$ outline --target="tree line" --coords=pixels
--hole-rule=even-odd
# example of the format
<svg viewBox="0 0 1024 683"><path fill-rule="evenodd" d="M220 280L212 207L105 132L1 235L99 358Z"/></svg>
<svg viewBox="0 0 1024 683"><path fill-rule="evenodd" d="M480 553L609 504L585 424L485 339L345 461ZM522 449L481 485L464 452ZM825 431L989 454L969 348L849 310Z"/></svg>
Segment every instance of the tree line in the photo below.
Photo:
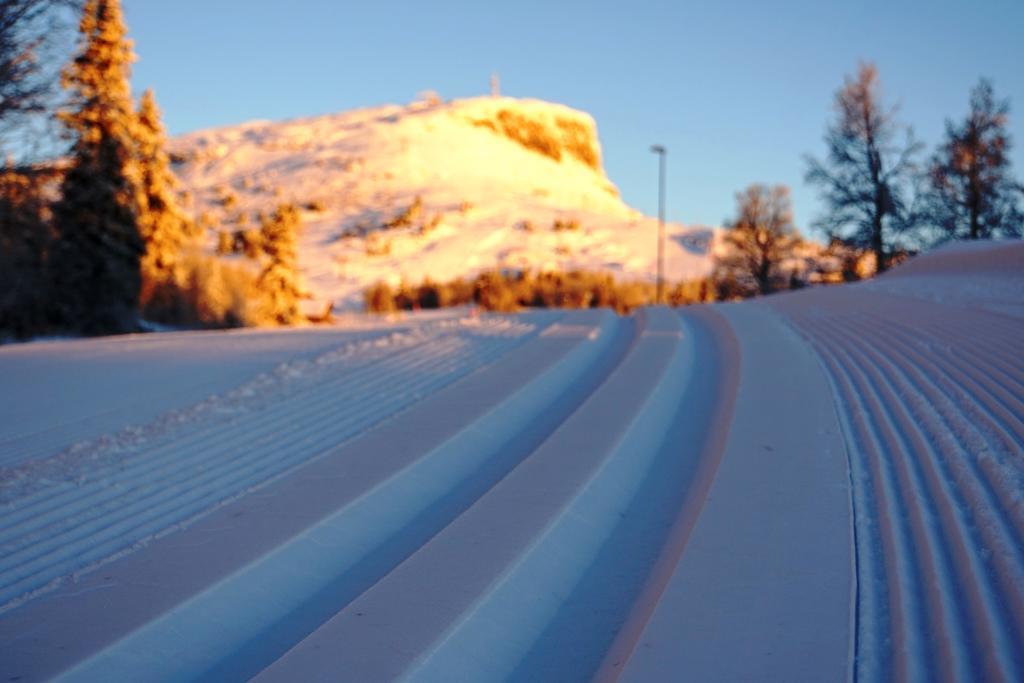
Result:
<svg viewBox="0 0 1024 683"><path fill-rule="evenodd" d="M923 146L882 100L877 67L863 63L854 77L847 77L834 99L835 118L827 125L825 159L806 157L806 181L819 189L825 209L813 224L830 240L824 250L808 247L795 226L789 188L783 185L752 184L736 195L736 215L725 223L724 244L716 255L712 276L676 284L660 303L651 284L637 281L618 281L609 274L580 271L543 273L486 271L469 280L458 278L445 282L427 280L418 285L378 283L365 291L364 304L366 311L381 312L473 304L490 311L513 311L523 307L613 308L623 314L639 306L663 303L674 306L741 299L805 286L817 281L842 283L880 273L917 250L951 239L1020 238L1024 232L1024 188L1012 175L1009 158L1010 140L1007 129L1010 102L996 98L991 82L982 78L970 94L968 115L960 122L947 121L944 138L929 160L921 161Z"/></svg>
<svg viewBox="0 0 1024 683"><path fill-rule="evenodd" d="M970 93L968 114L962 121L947 121L943 140L930 158L922 162L923 145L915 139L912 130L898 120L896 107L886 107L882 99L878 69L868 62L835 93L834 116L825 135L827 154L822 160L808 155L805 181L818 188L826 210L813 224L829 238L832 251L868 255L873 262L870 272L882 272L912 251L951 239L1020 238L1024 232L1024 186L1013 177L1009 156L1011 142L1007 130L1010 102L996 98L992 83L983 77ZM726 251L717 261L717 278L739 282L740 294L766 294L786 287L793 274L786 266L800 240L793 220L788 188L755 184L737 195L736 217L727 224Z"/></svg>
<svg viewBox="0 0 1024 683"><path fill-rule="evenodd" d="M16 164L8 160L0 170L0 335L22 337L46 333L106 334L139 331L143 321L194 326L293 323L300 319L296 239L301 222L298 208L285 204L261 218L261 247L250 263L210 256L203 247L203 231L181 206L176 178L171 171L161 117L153 91L147 90L135 104L129 86L130 66L135 59L118 0L5 0L0 6L0 129L27 115L45 111L54 98L37 54L46 37L44 18L69 9L79 13L78 47L59 77L64 96L55 114L71 144L66 157L56 163Z"/></svg>
<svg viewBox="0 0 1024 683"><path fill-rule="evenodd" d="M389 313L470 305L492 312L514 312L526 308L608 308L625 315L637 308L658 303L658 292L655 283L641 280L618 279L611 272L582 270L556 271L513 271L497 269L483 271L471 278L456 278L446 281L435 281L429 278L418 284L403 282L394 287L385 282L379 282L364 291L364 310L374 313ZM710 303L719 299L719 289L711 277L673 283L665 289L662 303L675 307L697 303Z"/></svg>
<svg viewBox="0 0 1024 683"><path fill-rule="evenodd" d="M183 209L168 157L159 108L151 89L134 101L128 80L134 56L118 0L4 0L0 5L0 154L10 154L6 133L27 117L54 113L68 142L67 154L57 163L4 163L0 168L0 337L24 337L47 333L109 334L141 330L143 321L192 326L289 324L302 320L299 303L304 294L298 275L297 236L302 221L296 206L285 204L262 216L243 258L206 249L206 229ZM929 159L920 162L923 147L882 98L877 68L864 63L835 95L835 118L827 125L825 158L807 157L806 181L819 188L826 210L814 224L831 239L830 250L849 262L868 254L880 272L914 249L946 239L1018 237L1024 232L1023 187L1010 173L1009 102L996 97L992 84L983 78L971 92L967 117L947 123L944 139ZM750 296L801 285L792 266L802 241L794 225L788 188L756 184L738 194L736 216L727 223L725 252L717 259L714 279L679 286L678 303ZM486 275L470 285L422 286L416 293L371 291L384 310L472 296L499 309L522 305L612 305L625 311L650 299L635 283L615 283L596 274L579 273L550 277ZM59 75L62 97L58 105L44 54L54 30L54 16L71 11L79 17L77 51ZM859 268L846 263L847 278L857 277Z"/></svg>

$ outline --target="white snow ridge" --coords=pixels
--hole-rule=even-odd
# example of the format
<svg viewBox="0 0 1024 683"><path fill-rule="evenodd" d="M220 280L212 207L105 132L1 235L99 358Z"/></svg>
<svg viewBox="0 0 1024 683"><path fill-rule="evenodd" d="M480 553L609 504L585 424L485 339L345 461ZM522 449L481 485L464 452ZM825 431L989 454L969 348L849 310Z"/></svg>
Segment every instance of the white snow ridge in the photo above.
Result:
<svg viewBox="0 0 1024 683"><path fill-rule="evenodd" d="M945 249L918 258L870 283L804 290L737 304L645 309L628 318L597 309L467 317L459 311L294 330L162 334L5 346L0 351L0 667L5 680L132 681L377 681L606 680L647 681L1024 680L1024 313L1024 245L1018 242Z"/></svg>

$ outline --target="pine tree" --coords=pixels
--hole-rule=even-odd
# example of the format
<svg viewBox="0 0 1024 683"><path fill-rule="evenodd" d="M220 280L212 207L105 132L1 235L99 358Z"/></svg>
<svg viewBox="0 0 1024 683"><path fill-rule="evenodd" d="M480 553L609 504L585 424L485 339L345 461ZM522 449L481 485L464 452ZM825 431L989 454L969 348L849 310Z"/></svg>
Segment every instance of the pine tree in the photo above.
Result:
<svg viewBox="0 0 1024 683"><path fill-rule="evenodd" d="M177 293L185 283L182 261L183 249L189 241L195 237L195 227L181 209L175 193L177 180L170 169L169 158L165 150L165 135L158 108L152 90L147 90L140 99L136 137L138 184L138 224L140 235L145 245L145 252L141 262L142 283L140 297L141 310L149 317L166 322L174 322L178 314L174 309L179 298Z"/></svg>
<svg viewBox="0 0 1024 683"><path fill-rule="evenodd" d="M91 334L115 333L136 330L141 279L139 262L144 250L137 222L137 191L133 175L133 136L136 120L130 95L129 70L134 57L131 42L127 39L119 0L87 0L80 23L80 52L63 73L63 85L71 94L72 110L63 112L61 118L73 136L70 165L62 182L62 195L52 210L57 238L51 263L57 317L62 325Z"/></svg>
<svg viewBox="0 0 1024 683"><path fill-rule="evenodd" d="M52 171L48 169L7 167L0 167L0 339L9 335L18 338L27 337L47 331L50 322L47 318L45 304L48 292L45 265L52 237L46 219L46 205L43 187L52 180Z"/></svg>
<svg viewBox="0 0 1024 683"><path fill-rule="evenodd" d="M771 187L759 184L753 184L737 195L737 218L729 224L725 237L727 252L716 261L717 278L722 282L733 282L744 287L748 293L767 294L778 288L785 278L782 268L783 262L792 255L792 251L799 238L793 224L793 217L788 188L782 185Z"/></svg>
<svg viewBox="0 0 1024 683"><path fill-rule="evenodd" d="M267 262L261 273L258 284L261 292L267 300L268 317L278 324L293 324L303 319L299 307L299 301L304 294L299 277L297 263L297 238L301 225L301 218L298 208L291 204L283 204L276 209L274 213L262 219L261 224L262 249L267 258Z"/></svg>
<svg viewBox="0 0 1024 683"><path fill-rule="evenodd" d="M908 229L908 209L905 196L914 173L913 157L921 150L908 128L902 143L895 138L903 127L897 122L894 110L885 110L881 103L878 73L874 64L862 64L855 79L847 78L843 88L838 91L835 99L836 121L829 127L825 137L829 155L824 163L809 157L806 181L821 186L821 195L828 207L828 213L816 222L830 237L842 237L853 246L869 248L875 255L879 271L886 269L888 251L892 248L895 233Z"/></svg>
<svg viewBox="0 0 1024 683"><path fill-rule="evenodd" d="M1024 188L1012 178L1009 159L1010 139L1006 130L1010 102L996 100L991 83L983 78L971 93L969 114L962 124L946 123L946 138L933 159L929 171L930 190L927 195L925 213L931 225L939 229L945 237L975 239L1005 236L1020 236L1024 230L1024 215L1019 202L1024 193Z"/></svg>

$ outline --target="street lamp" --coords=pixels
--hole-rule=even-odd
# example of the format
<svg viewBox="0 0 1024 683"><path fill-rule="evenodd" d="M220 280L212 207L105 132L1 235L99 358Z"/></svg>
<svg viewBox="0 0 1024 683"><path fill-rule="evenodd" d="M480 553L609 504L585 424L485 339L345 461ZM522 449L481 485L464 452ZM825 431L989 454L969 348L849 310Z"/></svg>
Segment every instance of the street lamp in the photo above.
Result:
<svg viewBox="0 0 1024 683"><path fill-rule="evenodd" d="M656 303L661 304L664 300L663 294L664 288L663 268L664 250L665 197L666 158L667 154L666 148L661 145L651 145L650 151L659 155L659 219L657 253Z"/></svg>

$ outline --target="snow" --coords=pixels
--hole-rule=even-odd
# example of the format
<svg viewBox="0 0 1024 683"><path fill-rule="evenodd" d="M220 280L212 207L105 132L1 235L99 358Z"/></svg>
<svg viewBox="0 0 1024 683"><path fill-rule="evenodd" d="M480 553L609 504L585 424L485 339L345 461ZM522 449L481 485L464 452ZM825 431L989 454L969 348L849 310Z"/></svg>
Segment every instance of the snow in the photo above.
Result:
<svg viewBox="0 0 1024 683"><path fill-rule="evenodd" d="M240 511L226 509L153 550L172 553L233 526L239 514L252 517L260 529L294 525L295 515L317 520L268 553L262 534L248 539L248 547L227 547L230 554L246 553L252 558L242 568L216 581L214 585L161 616L82 663L73 675L89 678L101 673L132 681L157 668L176 678L195 678L210 670L257 671L282 644L297 636L296 625L306 623L313 602L321 612L325 600L347 601L366 588L367 571L381 571L395 563L404 549L388 546L402 536L407 544L422 542L429 526L440 526L451 515L452 492L463 488L465 496L501 472L502 447L537 422L538 394L548 394L571 382L615 340L609 315L605 313L603 341L566 337L551 340L491 370L489 380L499 379L509 390L544 368L548 370L488 411L478 412L501 395L482 397L472 384L455 387L384 435L367 434L378 443L355 451L363 466L353 474L352 449L331 454L293 484L293 491L266 501L256 499ZM471 429L459 430L458 422L437 413L465 405L478 420ZM221 557L204 557L188 574L221 569ZM417 438L396 449L396 442L412 423L417 426ZM440 443L422 458L418 448L433 439ZM171 578L172 587L195 580L188 576ZM551 365L561 353L574 349L574 353ZM325 511L325 500L331 500L336 509ZM319 482L318 491L310 490L310 479ZM140 661L138 652L150 653Z"/></svg>
<svg viewBox="0 0 1024 683"><path fill-rule="evenodd" d="M63 341L6 346L0 353L0 373L6 386L19 389L0 393L0 413L11 428L5 430L0 445L0 463L8 466L73 446L77 442L101 436L131 421L147 422L168 411L190 405L283 362L301 360L352 338L332 330L311 334L233 332L216 334L166 334L84 341ZM160 386L161 391L140 404L136 390L146 386ZM61 379L59 390L51 383L37 381L43 373ZM127 364L136 369L132 373L117 372ZM102 384L104 392L95 391Z"/></svg>
<svg viewBox="0 0 1024 683"><path fill-rule="evenodd" d="M585 666L596 667L613 632L614 615L592 615L588 591L579 592L580 584L598 587L587 578L607 544L629 542L615 533L642 494L651 492L648 476L663 455L663 445L679 406L679 395L693 373L695 346L683 342L679 319L668 311L652 311L641 320L638 338L608 378L550 438L506 478L400 568L353 604L352 609L378 619L405 617L390 630L363 634L348 609L266 672L268 680L305 679L321 668L317 644L353 638L374 646L341 651L332 657L332 670L353 671L359 679L383 679L400 675L422 680L536 679L583 675L585 671L557 656L570 646ZM642 583L641 577L626 577L635 570L637 554L623 553L612 565L623 583ZM393 649L415 642L424 646L416 658L395 657ZM439 597L451 610L428 609ZM469 587L478 587L478 598L471 601ZM462 560L471 552L476 560L469 566ZM590 617L585 624L578 619L582 610ZM487 653L479 657L466 657L467 652Z"/></svg>
<svg viewBox="0 0 1024 683"><path fill-rule="evenodd" d="M296 360L282 364L224 395L212 396L185 411L173 412L146 426L133 426L104 440L78 445L53 457L15 469L5 478L1 499L8 504L0 540L6 553L0 565L0 605L49 586L51 582L84 567L116 557L126 545L138 544L320 456L333 445L359 433L519 345L537 331L536 326L520 320L493 318L436 325L412 335L395 334L363 345L362 354L347 345L320 355L314 361ZM364 408L367 395L378 398L371 411ZM299 446L282 452L277 440Z"/></svg>
<svg viewBox="0 0 1024 683"><path fill-rule="evenodd" d="M548 134L560 139L556 120L572 121L586 132L587 142L600 154L595 124L588 115L556 104L531 100L486 97L442 103L416 102L406 106L393 105L278 123L261 121L185 135L171 144L184 161L175 168L194 199L194 211L216 215L231 230L239 213L252 218L254 212L271 210L277 202L320 203L323 210L303 212L305 228L300 243L300 262L307 284L317 301L332 300L341 310L361 307L361 291L378 281L418 283L428 277L438 281L491 269L567 270L577 268L608 271L629 279L654 280L657 222L626 205L600 167L592 168L565 151L559 161L528 148L480 123L496 124L502 111L531 121ZM666 276L670 281L697 278L710 272L715 230L671 224L666 226ZM410 207L419 196L423 214L409 226L384 229L380 227ZM578 221L578 230L554 230L555 220ZM222 206L225 193L233 194L236 204L229 209Z"/></svg>
<svg viewBox="0 0 1024 683"><path fill-rule="evenodd" d="M870 680L898 672L909 678L932 679L947 671L953 678L1020 679L1024 670L1021 632L1024 621L1024 460L1024 369L1018 351L1024 335L1024 321L981 305L963 306L957 297L964 274L946 277L931 302L886 294L890 287L858 287L832 292L812 291L773 302L817 350L830 381L847 442L853 487L858 561L858 675ZM949 270L948 251L931 257L922 258L906 280ZM978 274L983 282L1021 253L1019 244L988 251L992 272Z"/></svg>
<svg viewBox="0 0 1024 683"><path fill-rule="evenodd" d="M815 680L904 678L1021 679L1024 663L1024 364L1019 357L1024 319L1008 308L1021 283L1020 244L996 244L927 254L870 283L809 290L743 303L670 310L651 307L625 319L603 311L542 311L511 316L471 316L461 310L387 320L352 317L342 326L275 331L162 334L0 347L0 671L10 679L119 680L379 680L584 679Z"/></svg>
<svg viewBox="0 0 1024 683"><path fill-rule="evenodd" d="M744 304L720 308L738 338L743 362L758 367L758 373L743 373L737 388L732 422L717 475L681 558L621 675L624 681L662 680L667 672L682 671L695 680L833 681L846 679L852 639L849 607L854 565L846 457L841 431L832 404L807 399L828 394L828 385L812 350L761 304ZM777 402L799 407L788 410L771 409Z"/></svg>
<svg viewBox="0 0 1024 683"><path fill-rule="evenodd" d="M1019 242L978 241L974 242L951 242L940 247L919 262L913 261L875 280L862 284L864 288L896 296L909 297L942 304L954 305L967 308L983 308L990 311L1020 318L1024 316L1024 279L1020 275L1024 267L1024 245Z"/></svg>

